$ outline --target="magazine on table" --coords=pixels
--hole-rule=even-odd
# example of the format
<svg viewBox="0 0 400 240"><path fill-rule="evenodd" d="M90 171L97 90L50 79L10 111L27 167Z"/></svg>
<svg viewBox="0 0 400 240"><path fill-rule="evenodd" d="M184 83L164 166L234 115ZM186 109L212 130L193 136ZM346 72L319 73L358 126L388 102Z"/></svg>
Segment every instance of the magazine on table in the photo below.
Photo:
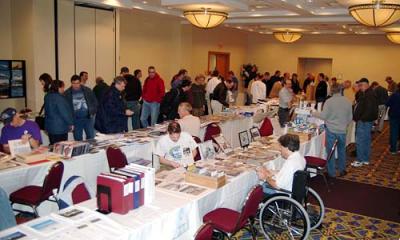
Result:
<svg viewBox="0 0 400 240"><path fill-rule="evenodd" d="M8 229L4 231L0 231L0 240L35 240L38 239L34 236L33 236L27 232L22 230L18 227L14 228Z"/></svg>
<svg viewBox="0 0 400 240"><path fill-rule="evenodd" d="M31 147L29 141L26 141L24 144L23 141L20 139L16 139L18 140L9 140L8 143L11 155L12 156L14 157L15 156L18 154L23 154L30 153L31 151Z"/></svg>
<svg viewBox="0 0 400 240"><path fill-rule="evenodd" d="M28 229L42 236L49 236L63 230L71 225L67 222L65 221L60 220L62 219L57 219L51 216L46 216L38 219L33 220L29 222L25 225Z"/></svg>

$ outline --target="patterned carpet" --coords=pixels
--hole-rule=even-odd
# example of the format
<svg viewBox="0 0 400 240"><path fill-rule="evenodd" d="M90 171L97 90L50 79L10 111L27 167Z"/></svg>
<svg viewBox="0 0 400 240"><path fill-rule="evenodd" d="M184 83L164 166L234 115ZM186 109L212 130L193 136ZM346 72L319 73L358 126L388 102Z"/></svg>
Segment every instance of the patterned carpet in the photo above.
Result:
<svg viewBox="0 0 400 240"><path fill-rule="evenodd" d="M400 222L387 221L379 219L356 214L335 209L327 208L324 220L320 229L313 230L310 234L309 239L338 240L348 240L352 239L363 240L376 240L374 239L396 240L400 239ZM400 191L400 154L394 155L390 154L388 145L389 139L389 128L386 122L383 132L373 134L371 162L370 166L365 166L358 168L351 167L349 164L357 158L348 156L347 160L348 166L347 170L348 174L340 179L350 181L374 185L380 187L392 188ZM243 230L235 236L239 239L244 240L251 239L251 235ZM260 230L257 239L265 239ZM348 153L354 150L354 146L348 149ZM284 237L282 238L278 237L275 239L288 239Z"/></svg>
<svg viewBox="0 0 400 240"><path fill-rule="evenodd" d="M385 187L392 188L400 190L400 154L395 155L391 155L389 151L389 128L386 124L381 134L377 133L373 135L372 149L371 158L371 163L369 166L365 166L358 168L354 168L349 165L347 169L348 174L340 179L364 183ZM357 158L348 156L347 163L349 164ZM355 148L350 146L349 152Z"/></svg>
<svg viewBox="0 0 400 240"><path fill-rule="evenodd" d="M322 224L322 228L311 231L309 239L318 240L348 240L352 239L363 240L396 240L400 239L400 223L385 221L379 219L366 217L361 215L354 214L342 211L331 209L326 209L325 219ZM243 240L247 240L251 239L251 235L247 232L243 231L236 235L237 238ZM257 239L265 239L260 229ZM275 239L287 239L278 237Z"/></svg>

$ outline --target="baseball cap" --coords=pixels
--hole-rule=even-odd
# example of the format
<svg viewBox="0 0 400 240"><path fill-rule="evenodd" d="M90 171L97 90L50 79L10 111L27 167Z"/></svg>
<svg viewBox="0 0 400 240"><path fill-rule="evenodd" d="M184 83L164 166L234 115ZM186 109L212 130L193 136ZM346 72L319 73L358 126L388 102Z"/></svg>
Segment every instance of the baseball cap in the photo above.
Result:
<svg viewBox="0 0 400 240"><path fill-rule="evenodd" d="M16 115L17 111L16 109L12 108L8 108L6 109L2 112L0 116L0 120L4 122L5 125L10 123L15 115Z"/></svg>

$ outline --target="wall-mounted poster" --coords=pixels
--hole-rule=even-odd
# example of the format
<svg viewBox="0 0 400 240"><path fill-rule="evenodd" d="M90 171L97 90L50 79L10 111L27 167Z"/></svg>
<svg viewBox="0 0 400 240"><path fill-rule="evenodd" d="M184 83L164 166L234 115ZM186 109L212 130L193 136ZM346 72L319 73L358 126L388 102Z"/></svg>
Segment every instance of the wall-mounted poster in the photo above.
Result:
<svg viewBox="0 0 400 240"><path fill-rule="evenodd" d="M21 98L26 96L26 80L25 61L21 60L0 60L0 98Z"/></svg>

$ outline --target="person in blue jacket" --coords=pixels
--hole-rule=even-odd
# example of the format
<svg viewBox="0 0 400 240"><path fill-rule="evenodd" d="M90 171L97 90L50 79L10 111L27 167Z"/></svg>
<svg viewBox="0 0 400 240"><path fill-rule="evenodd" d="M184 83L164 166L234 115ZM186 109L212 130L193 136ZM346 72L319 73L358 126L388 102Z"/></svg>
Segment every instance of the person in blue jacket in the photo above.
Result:
<svg viewBox="0 0 400 240"><path fill-rule="evenodd" d="M64 86L64 82L60 80L54 80L51 84L48 92L44 99L45 117L45 128L48 133L50 145L52 145L58 142L68 140L68 132L73 130L73 114L71 105L69 104L67 100L60 92L62 92Z"/></svg>
<svg viewBox="0 0 400 240"><path fill-rule="evenodd" d="M104 95L102 100L99 105L96 117L95 127L99 132L107 134L112 133L119 133L127 131L127 116L131 116L134 112L128 109L122 94L125 88L126 84L125 78L121 76L117 76L114 80L112 85Z"/></svg>

